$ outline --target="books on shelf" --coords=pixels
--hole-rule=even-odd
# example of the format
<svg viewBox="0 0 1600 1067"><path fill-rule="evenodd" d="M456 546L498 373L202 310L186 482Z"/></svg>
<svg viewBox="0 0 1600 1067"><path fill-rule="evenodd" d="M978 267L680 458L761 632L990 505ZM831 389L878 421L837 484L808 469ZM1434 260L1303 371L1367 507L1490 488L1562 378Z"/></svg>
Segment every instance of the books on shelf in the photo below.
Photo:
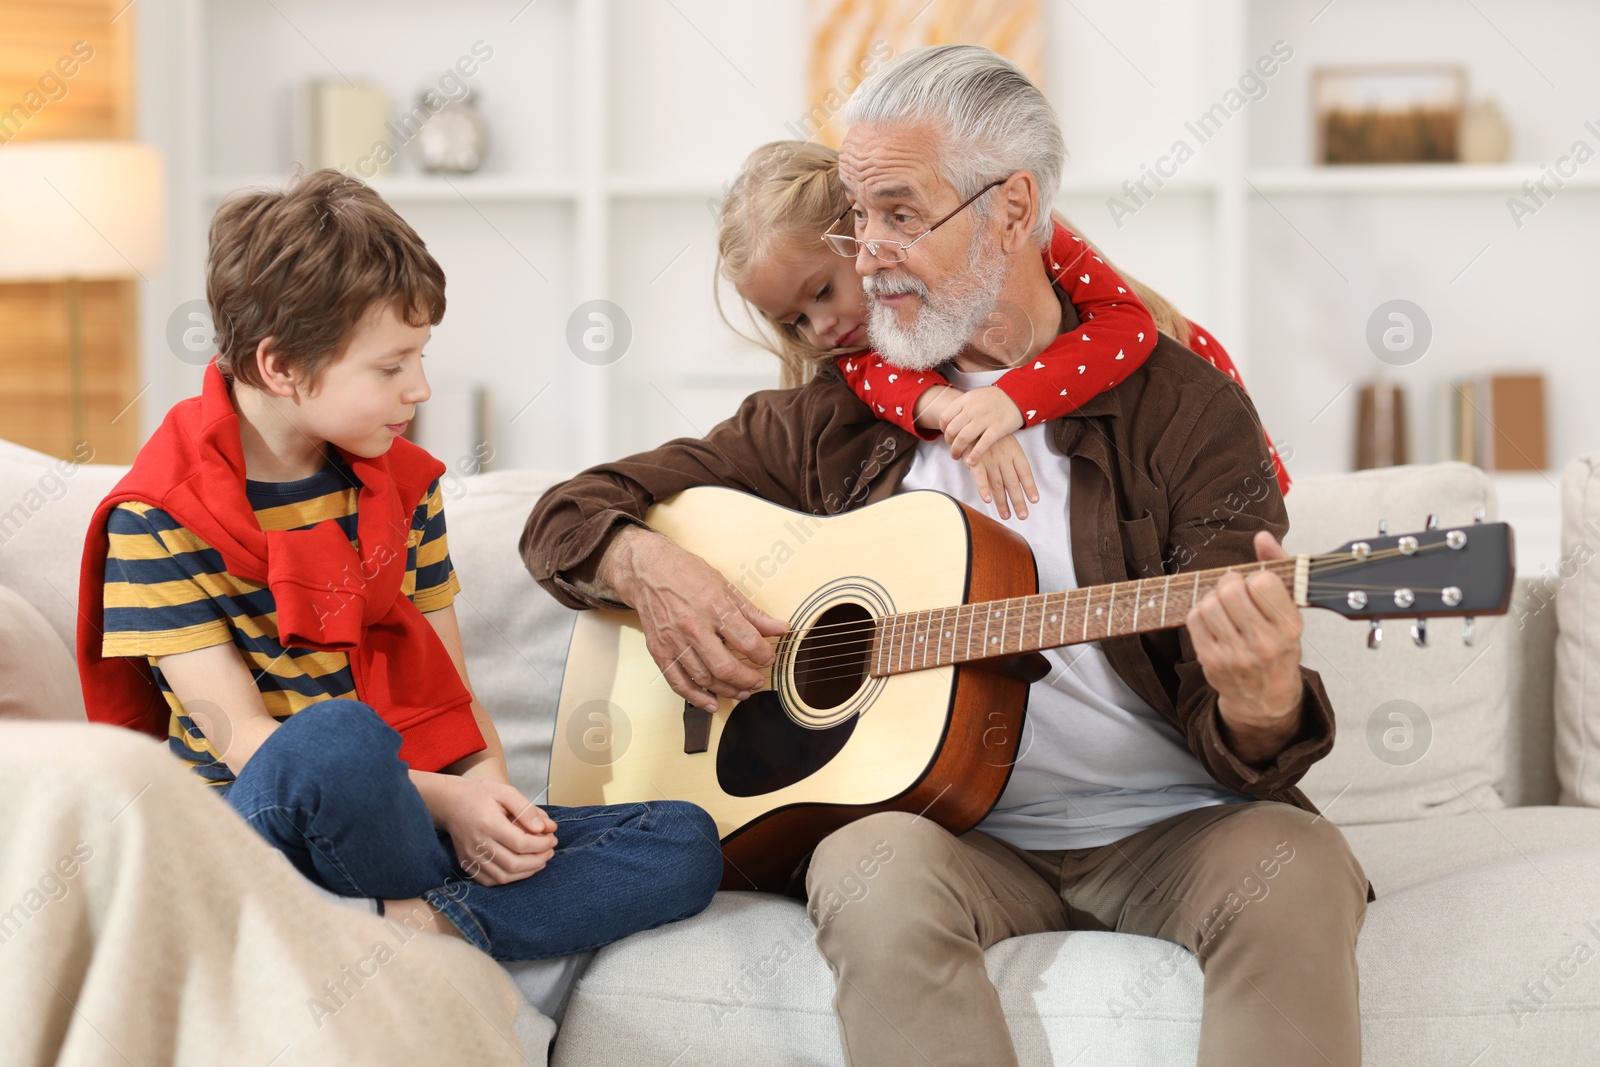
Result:
<svg viewBox="0 0 1600 1067"><path fill-rule="evenodd" d="M1445 383L1440 397L1440 456L1474 464L1486 470L1513 471L1546 470L1548 463L1545 384L1543 374L1497 374Z"/></svg>
<svg viewBox="0 0 1600 1067"><path fill-rule="evenodd" d="M384 91L375 87L327 81L308 81L295 84L284 90L282 140L290 163L299 163L309 170L330 166L368 180L391 171L395 151L386 124L389 109Z"/></svg>
<svg viewBox="0 0 1600 1067"><path fill-rule="evenodd" d="M1404 391L1391 381L1378 381L1363 385L1359 392L1355 457L1355 469L1361 470L1407 464L1409 460L1407 424Z"/></svg>

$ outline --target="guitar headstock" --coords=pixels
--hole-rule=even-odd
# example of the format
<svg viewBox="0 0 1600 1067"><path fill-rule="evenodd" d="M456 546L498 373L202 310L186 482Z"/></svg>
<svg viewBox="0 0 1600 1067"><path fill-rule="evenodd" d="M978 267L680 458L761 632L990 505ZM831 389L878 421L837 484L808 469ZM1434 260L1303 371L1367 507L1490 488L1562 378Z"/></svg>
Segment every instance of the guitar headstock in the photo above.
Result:
<svg viewBox="0 0 1600 1067"><path fill-rule="evenodd" d="M1514 582L1513 532L1507 523L1475 523L1457 527L1433 528L1396 536L1383 535L1350 541L1333 551L1312 556L1305 604L1332 610L1353 619L1493 615L1504 614L1508 610Z"/></svg>

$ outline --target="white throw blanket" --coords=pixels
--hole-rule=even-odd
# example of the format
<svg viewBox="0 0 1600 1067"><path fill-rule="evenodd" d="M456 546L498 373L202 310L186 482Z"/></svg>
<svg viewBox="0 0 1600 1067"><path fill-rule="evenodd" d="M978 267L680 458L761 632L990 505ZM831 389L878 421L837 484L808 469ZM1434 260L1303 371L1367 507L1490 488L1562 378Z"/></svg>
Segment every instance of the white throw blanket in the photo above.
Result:
<svg viewBox="0 0 1600 1067"><path fill-rule="evenodd" d="M7 1063L84 1067L105 1064L406 1064L543 1065L554 1024L528 1007L498 963L461 940L424 932L321 900L306 881L219 798L212 796L152 739L109 726L0 720L0 1032Z"/></svg>

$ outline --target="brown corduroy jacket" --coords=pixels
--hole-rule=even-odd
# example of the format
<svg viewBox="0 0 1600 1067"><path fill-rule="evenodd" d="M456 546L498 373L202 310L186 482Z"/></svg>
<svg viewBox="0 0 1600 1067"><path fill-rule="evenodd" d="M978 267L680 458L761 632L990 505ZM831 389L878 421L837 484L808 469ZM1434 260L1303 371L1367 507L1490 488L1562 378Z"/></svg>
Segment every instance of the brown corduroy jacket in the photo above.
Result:
<svg viewBox="0 0 1600 1067"><path fill-rule="evenodd" d="M1148 361L1124 382L1050 424L1056 447L1070 459L1070 520L1072 559L1078 580L1084 586L1254 561L1253 534L1265 529L1281 540L1289 525L1256 412L1241 387L1176 341L1163 335ZM570 580L621 525L638 524L652 503L695 485L734 488L791 509L822 515L834 514L891 496L909 468L919 441L909 433L877 418L830 368L803 388L757 392L703 439L676 439L654 450L592 468L544 493L525 525L519 548L526 567L545 589L568 607L619 606L591 599ZM1190 750L1219 784L1248 796L1317 810L1294 784L1333 747L1335 725L1330 703L1317 672L1303 668L1302 731L1265 766L1248 764L1231 750L1220 729L1216 692L1206 681L1186 629L1107 639L1101 644L1117 675L1182 734Z"/></svg>

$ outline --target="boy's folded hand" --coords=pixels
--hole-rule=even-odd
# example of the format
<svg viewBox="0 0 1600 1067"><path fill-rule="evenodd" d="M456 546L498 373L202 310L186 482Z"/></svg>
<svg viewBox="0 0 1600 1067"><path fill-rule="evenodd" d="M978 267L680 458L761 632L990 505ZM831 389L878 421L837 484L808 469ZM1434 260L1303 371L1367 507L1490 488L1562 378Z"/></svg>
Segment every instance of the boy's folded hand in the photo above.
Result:
<svg viewBox="0 0 1600 1067"><path fill-rule="evenodd" d="M451 838L459 865L477 884L498 885L521 880L543 869L556 848L555 823L514 787L498 781L448 776L452 779L438 817Z"/></svg>

